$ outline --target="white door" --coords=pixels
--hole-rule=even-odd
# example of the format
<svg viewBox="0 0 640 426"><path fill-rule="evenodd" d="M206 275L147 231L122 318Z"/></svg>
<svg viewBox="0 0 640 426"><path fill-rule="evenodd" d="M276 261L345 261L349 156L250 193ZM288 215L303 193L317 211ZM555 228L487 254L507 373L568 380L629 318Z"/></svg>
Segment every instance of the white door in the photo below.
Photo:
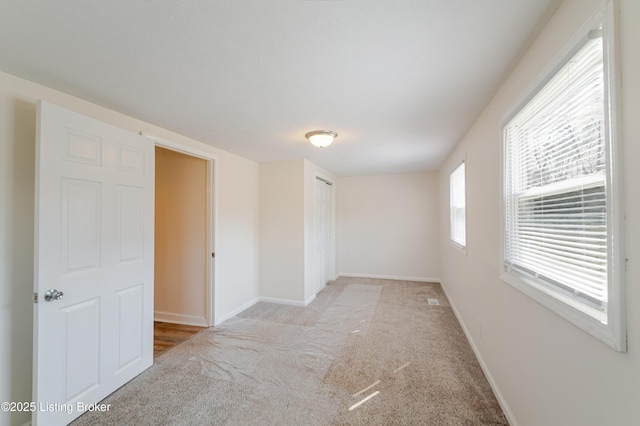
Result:
<svg viewBox="0 0 640 426"><path fill-rule="evenodd" d="M87 405L96 403L153 364L154 168L154 144L148 139L45 102L39 102L36 157L35 262L34 349L33 394L36 409L33 414L33 424L50 425L66 424L86 411Z"/></svg>
<svg viewBox="0 0 640 426"><path fill-rule="evenodd" d="M325 285L329 278L330 261L331 249L330 251L331 235L331 192L332 184L316 177L315 200L315 289L317 294Z"/></svg>

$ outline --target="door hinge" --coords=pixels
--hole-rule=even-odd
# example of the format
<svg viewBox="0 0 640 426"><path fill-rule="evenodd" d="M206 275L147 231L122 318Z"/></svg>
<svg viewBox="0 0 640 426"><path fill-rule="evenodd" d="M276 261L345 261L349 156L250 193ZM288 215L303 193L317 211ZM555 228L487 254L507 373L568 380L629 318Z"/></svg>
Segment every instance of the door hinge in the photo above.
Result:
<svg viewBox="0 0 640 426"><path fill-rule="evenodd" d="M38 301L38 293L36 292L34 292L34 296L33 300L35 304L36 303L37 305Z"/></svg>

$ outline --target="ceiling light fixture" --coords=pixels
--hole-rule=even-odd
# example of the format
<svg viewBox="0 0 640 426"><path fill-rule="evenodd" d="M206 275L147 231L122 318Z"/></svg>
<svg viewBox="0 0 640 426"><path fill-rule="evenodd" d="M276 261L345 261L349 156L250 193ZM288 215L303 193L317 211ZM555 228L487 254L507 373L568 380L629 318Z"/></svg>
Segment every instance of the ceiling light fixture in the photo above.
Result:
<svg viewBox="0 0 640 426"><path fill-rule="evenodd" d="M337 133L333 131L321 130L317 130L309 132L304 136L315 146L322 148L326 147L331 144L336 137L337 137Z"/></svg>

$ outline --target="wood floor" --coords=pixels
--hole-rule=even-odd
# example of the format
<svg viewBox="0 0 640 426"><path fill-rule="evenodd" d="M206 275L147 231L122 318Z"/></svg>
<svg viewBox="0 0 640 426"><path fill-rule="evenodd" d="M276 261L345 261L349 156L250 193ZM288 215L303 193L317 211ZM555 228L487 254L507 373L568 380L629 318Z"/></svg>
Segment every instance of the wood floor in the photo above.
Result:
<svg viewBox="0 0 640 426"><path fill-rule="evenodd" d="M154 324L154 358L169 349L187 340L200 332L207 329L207 327L192 326L186 325L167 323L155 321Z"/></svg>

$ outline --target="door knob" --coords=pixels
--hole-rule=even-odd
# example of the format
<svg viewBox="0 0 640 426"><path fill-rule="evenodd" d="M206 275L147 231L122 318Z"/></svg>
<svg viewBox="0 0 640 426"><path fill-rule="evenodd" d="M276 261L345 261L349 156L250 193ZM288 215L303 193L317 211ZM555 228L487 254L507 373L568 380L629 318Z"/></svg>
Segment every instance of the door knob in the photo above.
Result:
<svg viewBox="0 0 640 426"><path fill-rule="evenodd" d="M55 289L50 289L46 291L44 295L45 301L50 302L50 301L59 300L63 298L64 293Z"/></svg>

